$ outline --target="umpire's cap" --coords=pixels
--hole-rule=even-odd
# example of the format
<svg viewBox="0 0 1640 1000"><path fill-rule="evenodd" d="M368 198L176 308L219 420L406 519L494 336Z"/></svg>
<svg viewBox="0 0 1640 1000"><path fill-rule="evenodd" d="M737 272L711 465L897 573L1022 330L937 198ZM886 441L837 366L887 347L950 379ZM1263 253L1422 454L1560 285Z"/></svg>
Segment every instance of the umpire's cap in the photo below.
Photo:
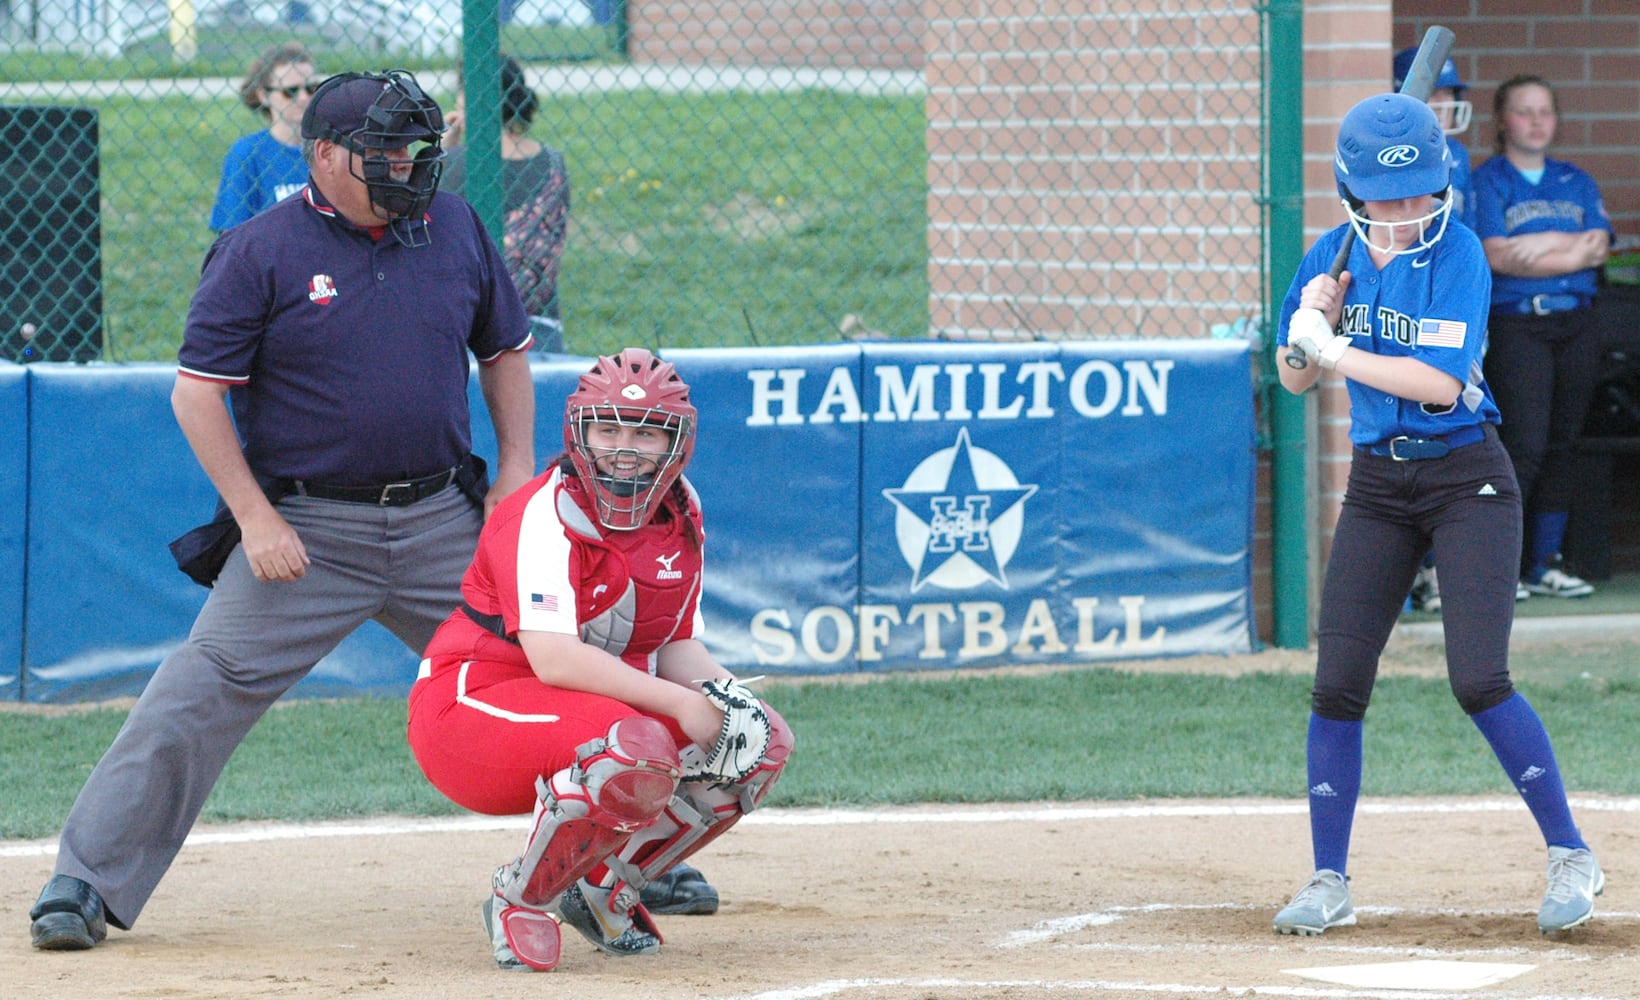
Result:
<svg viewBox="0 0 1640 1000"><path fill-rule="evenodd" d="M301 138L339 142L353 148L398 149L416 142L438 143L445 129L442 113L436 103L423 92L412 75L399 69L376 73L345 73L330 77L317 87L304 113L301 125Z"/></svg>

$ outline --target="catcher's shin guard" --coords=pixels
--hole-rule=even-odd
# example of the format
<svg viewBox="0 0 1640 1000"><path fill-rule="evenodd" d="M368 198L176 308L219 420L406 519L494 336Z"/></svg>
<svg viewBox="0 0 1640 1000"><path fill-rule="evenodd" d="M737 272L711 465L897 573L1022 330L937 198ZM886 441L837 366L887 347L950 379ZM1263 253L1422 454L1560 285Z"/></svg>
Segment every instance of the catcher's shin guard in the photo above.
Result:
<svg viewBox="0 0 1640 1000"><path fill-rule="evenodd" d="M497 869L493 881L495 893L509 903L542 910L550 908L561 893L625 843L634 832L652 823L671 800L681 773L676 747L665 725L653 719L639 716L618 720L605 737L578 747L577 763L537 783L540 797L526 847L518 859Z"/></svg>
<svg viewBox="0 0 1640 1000"><path fill-rule="evenodd" d="M771 722L771 738L765 753L754 770L738 781L719 784L685 779L654 823L638 832L606 863L618 880L614 888L618 903L635 904L644 886L682 860L690 857L733 826L742 816L758 807L777 781L794 746L794 736L778 714L765 706ZM692 744L681 753L685 761L703 756Z"/></svg>

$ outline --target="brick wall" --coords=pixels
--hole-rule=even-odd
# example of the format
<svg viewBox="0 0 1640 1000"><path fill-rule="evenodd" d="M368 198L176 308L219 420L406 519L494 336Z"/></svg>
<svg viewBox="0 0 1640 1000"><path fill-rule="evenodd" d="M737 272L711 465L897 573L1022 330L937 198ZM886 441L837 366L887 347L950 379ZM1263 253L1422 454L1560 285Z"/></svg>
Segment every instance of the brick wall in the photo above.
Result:
<svg viewBox="0 0 1640 1000"><path fill-rule="evenodd" d="M1429 24L1444 24L1456 33L1455 61L1475 111L1470 131L1462 137L1476 164L1493 154L1496 133L1491 105L1497 85L1516 73L1535 73L1554 84L1560 107L1559 133L1549 155L1578 164L1598 181L1617 234L1640 235L1640 156L1635 155L1640 133L1640 5L1631 0L1563 0L1559 2L1512 0L1451 0L1441 2L1403 0L1396 5L1395 48L1415 45Z"/></svg>
<svg viewBox="0 0 1640 1000"><path fill-rule="evenodd" d="M676 0L659 2L628 0L629 53L634 62L893 70L921 68L924 58L922 0L769 0L738 4L720 3L715 0Z"/></svg>
<svg viewBox="0 0 1640 1000"><path fill-rule="evenodd" d="M1260 51L1258 14L1247 4L1177 6L1110 0L928 0L927 67L930 321L934 334L950 337L1058 337L1207 336L1212 326L1261 311Z"/></svg>

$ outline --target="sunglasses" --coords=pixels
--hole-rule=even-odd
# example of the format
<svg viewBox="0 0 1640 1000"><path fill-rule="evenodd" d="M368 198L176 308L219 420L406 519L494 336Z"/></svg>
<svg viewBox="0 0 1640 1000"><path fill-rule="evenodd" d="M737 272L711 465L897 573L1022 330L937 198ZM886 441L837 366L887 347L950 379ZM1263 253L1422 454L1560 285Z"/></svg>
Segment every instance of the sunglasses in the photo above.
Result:
<svg viewBox="0 0 1640 1000"><path fill-rule="evenodd" d="M319 83L311 83L281 87L268 88L269 92L283 95L288 100L293 100L299 95L304 92L310 96L314 94L319 87Z"/></svg>

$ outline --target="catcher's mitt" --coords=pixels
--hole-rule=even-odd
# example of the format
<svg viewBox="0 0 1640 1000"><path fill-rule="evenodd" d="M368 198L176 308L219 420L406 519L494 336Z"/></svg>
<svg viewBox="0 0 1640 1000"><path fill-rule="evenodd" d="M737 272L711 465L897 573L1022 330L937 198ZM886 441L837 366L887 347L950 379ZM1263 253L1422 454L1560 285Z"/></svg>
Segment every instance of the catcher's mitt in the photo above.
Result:
<svg viewBox="0 0 1640 1000"><path fill-rule="evenodd" d="M703 694L724 712L723 724L716 742L704 761L685 775L684 780L731 782L743 779L757 768L771 739L771 724L762 703L741 681L726 679L700 681Z"/></svg>

